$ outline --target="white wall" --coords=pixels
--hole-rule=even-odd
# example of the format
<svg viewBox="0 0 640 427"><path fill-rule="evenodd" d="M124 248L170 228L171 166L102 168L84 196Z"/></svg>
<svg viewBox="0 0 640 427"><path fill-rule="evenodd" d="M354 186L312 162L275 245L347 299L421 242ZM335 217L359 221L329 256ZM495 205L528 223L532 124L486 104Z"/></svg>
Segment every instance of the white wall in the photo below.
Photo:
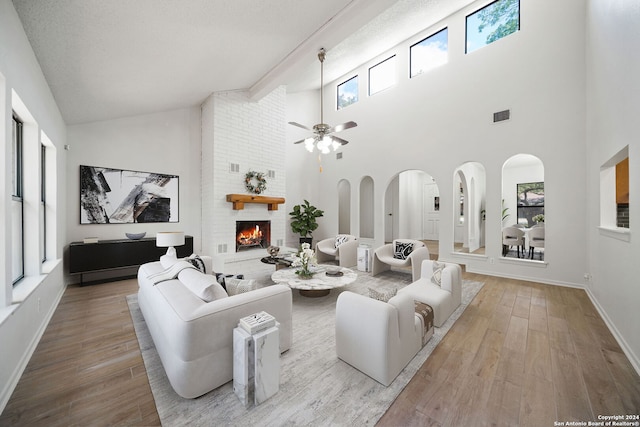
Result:
<svg viewBox="0 0 640 427"><path fill-rule="evenodd" d="M359 126L339 134L351 143L343 148L343 160L337 160L331 155L323 157L324 172L318 175L321 207L332 210L335 184L342 178L356 184L363 175L371 175L375 185L375 241L378 246L384 241L384 191L395 174L408 169L424 170L433 176L440 190L440 258L466 264L471 271L552 283L582 286L587 260L575 249L586 247L584 203L585 161L585 137L584 2L577 0L558 2L543 0L522 3L520 31L468 55L463 54L465 16L483 3L478 3L447 18L440 23L355 70L360 77L360 102L335 112L335 84L355 74L351 73L325 87L326 120L330 125L354 119ZM500 216L502 193L502 164L517 153L529 153L541 158L545 167L546 197L549 223L564 224L553 229L554 246L545 250L545 268L525 263L512 263L501 260ZM486 256L471 256L453 252L454 221L452 196L454 170L466 161L479 161L486 169ZM408 51L410 45L444 27L449 27L449 63L412 79L408 78ZM371 97L366 96L366 79L368 67L393 54L397 55L399 67L397 85ZM511 108L511 120L497 124L492 123L493 112Z"/></svg>
<svg viewBox="0 0 640 427"><path fill-rule="evenodd" d="M11 114L12 106L16 100L12 98L12 90L18 95L33 121L32 125L36 139L44 132L48 137L56 154L49 182L59 187L53 200L49 200L50 206L55 208L56 221L46 237L58 241L48 253L49 259L45 264L39 262L38 242L26 241L27 251L25 257L27 277L13 287L11 281L11 246L9 229L10 221L9 202L11 193L11 144L5 143L0 151L1 170L0 181L0 221L3 225L3 230L0 234L0 273L1 279L0 312L0 358L0 412L4 408L62 295L64 288L62 261L62 242L65 232L63 219L65 215L65 156L62 147L66 142L66 129L58 108L49 89L14 8L10 0L0 0L0 86L0 131L3 141L11 141ZM26 233L27 239L39 239L38 234L31 229ZM33 209L29 207L29 216L33 217ZM28 141L37 145L39 141Z"/></svg>
<svg viewBox="0 0 640 427"><path fill-rule="evenodd" d="M201 154L200 131L200 108L194 107L152 114L70 126L68 127L67 188L67 228L66 243L81 240L85 237L94 236L100 239L117 239L126 238L125 233L146 232L148 237L154 237L157 231L182 231L194 237L194 251L199 252L201 244L200 159ZM179 223L107 224L80 224L80 204L79 169L80 165L107 167L129 170L179 175ZM76 283L79 278L75 276L68 279Z"/></svg>
<svg viewBox="0 0 640 427"><path fill-rule="evenodd" d="M640 311L637 306L640 299L640 287L637 282L640 275L640 240L633 235L640 223L640 162L640 120L640 86L637 79L640 74L640 9L637 1L589 0L587 4L587 123L587 177L585 197L588 217L588 222L583 232L587 235L587 253L592 279L587 285L590 293L604 317L614 328L614 332L637 370L640 371ZM599 230L600 199L607 195L599 195L600 167L615 154L628 145L629 149L630 214L631 238L627 241L617 239Z"/></svg>

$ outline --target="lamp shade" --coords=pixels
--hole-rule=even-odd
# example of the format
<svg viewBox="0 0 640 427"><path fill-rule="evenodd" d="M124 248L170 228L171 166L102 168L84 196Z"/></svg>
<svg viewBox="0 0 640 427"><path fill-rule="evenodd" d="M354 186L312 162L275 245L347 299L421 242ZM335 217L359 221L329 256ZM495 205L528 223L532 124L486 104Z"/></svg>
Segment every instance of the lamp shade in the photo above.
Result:
<svg viewBox="0 0 640 427"><path fill-rule="evenodd" d="M185 236L184 232L179 231L175 232L158 232L156 235L156 247L168 247L181 246L185 244Z"/></svg>

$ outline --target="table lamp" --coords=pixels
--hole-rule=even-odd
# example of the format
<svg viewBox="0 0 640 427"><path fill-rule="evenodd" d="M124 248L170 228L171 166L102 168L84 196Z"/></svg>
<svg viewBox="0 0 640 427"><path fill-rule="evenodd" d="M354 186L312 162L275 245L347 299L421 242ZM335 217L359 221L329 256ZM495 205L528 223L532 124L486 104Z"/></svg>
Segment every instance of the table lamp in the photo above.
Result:
<svg viewBox="0 0 640 427"><path fill-rule="evenodd" d="M185 237L184 232L178 231L174 232L158 232L156 235L156 247L168 247L166 255L173 257L177 257L175 246L181 246L185 244Z"/></svg>

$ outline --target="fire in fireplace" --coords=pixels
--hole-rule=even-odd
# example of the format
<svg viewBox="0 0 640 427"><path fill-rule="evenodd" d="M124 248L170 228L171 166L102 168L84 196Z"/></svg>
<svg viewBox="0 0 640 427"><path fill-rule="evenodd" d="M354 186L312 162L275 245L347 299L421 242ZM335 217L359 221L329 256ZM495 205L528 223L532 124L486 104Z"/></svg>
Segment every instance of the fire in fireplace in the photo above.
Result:
<svg viewBox="0 0 640 427"><path fill-rule="evenodd" d="M267 248L270 244L270 221L236 221L236 252L248 249L258 248Z"/></svg>

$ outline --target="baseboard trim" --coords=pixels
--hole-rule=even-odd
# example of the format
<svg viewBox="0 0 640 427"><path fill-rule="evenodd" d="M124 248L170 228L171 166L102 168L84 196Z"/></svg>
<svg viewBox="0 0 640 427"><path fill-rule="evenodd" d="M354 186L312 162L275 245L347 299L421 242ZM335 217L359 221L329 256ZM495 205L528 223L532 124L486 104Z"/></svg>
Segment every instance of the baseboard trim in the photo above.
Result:
<svg viewBox="0 0 640 427"><path fill-rule="evenodd" d="M20 362L7 382L7 383L0 393L0 413L3 412L10 399L10 398L36 349L49 323L59 304L66 289L66 286L62 286L50 308L32 339L21 358Z"/></svg>
<svg viewBox="0 0 640 427"><path fill-rule="evenodd" d="M595 296L589 288L585 288L588 296L610 331L629 360L637 374L640 375L640 359L633 351L610 318Z"/></svg>

